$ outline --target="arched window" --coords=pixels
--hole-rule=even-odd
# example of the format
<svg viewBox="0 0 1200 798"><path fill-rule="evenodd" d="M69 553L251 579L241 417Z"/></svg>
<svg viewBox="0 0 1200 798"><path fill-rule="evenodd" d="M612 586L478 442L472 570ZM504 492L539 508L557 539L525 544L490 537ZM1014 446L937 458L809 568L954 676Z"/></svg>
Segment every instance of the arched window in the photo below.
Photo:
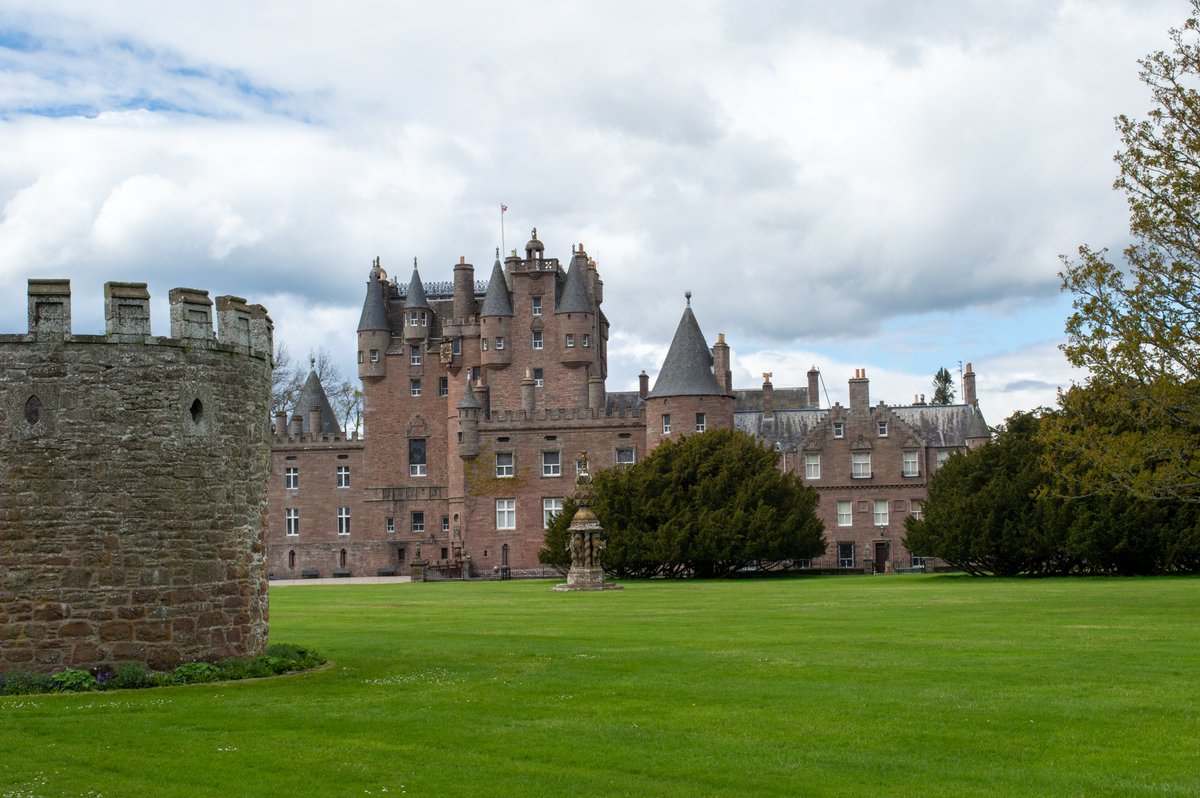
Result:
<svg viewBox="0 0 1200 798"><path fill-rule="evenodd" d="M294 569L295 567L296 554L294 550L289 550L288 555L288 569Z"/></svg>
<svg viewBox="0 0 1200 798"><path fill-rule="evenodd" d="M339 559L339 567L344 568L346 567L347 552L344 548L340 550Z"/></svg>
<svg viewBox="0 0 1200 798"><path fill-rule="evenodd" d="M507 544L503 544L501 554L501 566L509 566L509 544L505 543Z"/></svg>
<svg viewBox="0 0 1200 798"><path fill-rule="evenodd" d="M193 423L199 425L203 419L203 404L199 398L196 398L190 408L190 413Z"/></svg>
<svg viewBox="0 0 1200 798"><path fill-rule="evenodd" d="M25 404L24 412L26 421L31 425L35 425L39 422L43 405L41 401L36 395L31 395Z"/></svg>

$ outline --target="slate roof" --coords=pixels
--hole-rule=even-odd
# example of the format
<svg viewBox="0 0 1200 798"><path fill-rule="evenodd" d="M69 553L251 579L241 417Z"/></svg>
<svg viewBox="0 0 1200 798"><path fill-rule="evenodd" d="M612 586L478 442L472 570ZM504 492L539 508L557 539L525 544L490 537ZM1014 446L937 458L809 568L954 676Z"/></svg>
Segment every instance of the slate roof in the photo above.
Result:
<svg viewBox="0 0 1200 798"><path fill-rule="evenodd" d="M301 416L303 423L303 432L311 435L312 430L309 423L308 412L314 406L321 408L322 428L323 433L340 433L340 426L315 370L311 370L297 399L293 415L297 414Z"/></svg>
<svg viewBox="0 0 1200 798"><path fill-rule="evenodd" d="M713 357L689 304L685 309L653 389L648 393L647 398L690 395L725 395L713 374Z"/></svg>
<svg viewBox="0 0 1200 798"><path fill-rule="evenodd" d="M892 407L892 412L916 430L927 446L965 446L969 438L991 437L980 411L974 405L939 405Z"/></svg>
<svg viewBox="0 0 1200 798"><path fill-rule="evenodd" d="M644 403L641 398L638 391L631 391L627 392L607 392L606 397L606 416L631 415L635 410L639 410Z"/></svg>
<svg viewBox="0 0 1200 798"><path fill-rule="evenodd" d="M514 316L511 300L505 279L503 268L499 259L496 258L486 294L479 312L479 316Z"/></svg>
<svg viewBox="0 0 1200 798"><path fill-rule="evenodd" d="M806 387L786 388L775 387L773 391L772 403L777 413L781 409L808 409L808 391ZM735 389L733 393L734 397L734 412L763 410L762 389Z"/></svg>
<svg viewBox="0 0 1200 798"><path fill-rule="evenodd" d="M462 399L457 406L458 409L482 409L482 406L475 395L470 380L468 380L466 390Z"/></svg>
<svg viewBox="0 0 1200 798"><path fill-rule="evenodd" d="M406 294L405 303L405 308L430 308L424 291L417 267L414 265L412 277Z"/></svg>
<svg viewBox="0 0 1200 798"><path fill-rule="evenodd" d="M387 288L387 284L380 279L380 274L378 270L372 269L363 308L358 327L358 332L377 330L390 330L384 292Z"/></svg>
<svg viewBox="0 0 1200 798"><path fill-rule="evenodd" d="M585 273L587 269L587 262L586 255L576 255L572 260L568 274L556 308L556 313L587 313L593 311L592 305L585 282Z"/></svg>

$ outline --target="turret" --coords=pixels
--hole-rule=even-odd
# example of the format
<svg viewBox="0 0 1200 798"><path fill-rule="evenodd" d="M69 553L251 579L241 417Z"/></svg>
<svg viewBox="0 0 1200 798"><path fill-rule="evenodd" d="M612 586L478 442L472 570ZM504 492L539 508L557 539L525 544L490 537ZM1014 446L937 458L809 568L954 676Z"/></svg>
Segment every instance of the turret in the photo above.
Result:
<svg viewBox="0 0 1200 798"><path fill-rule="evenodd" d="M337 433L340 426L316 371L314 363L296 401L293 418L293 425L298 417L301 422L301 433L316 436L326 433Z"/></svg>
<svg viewBox="0 0 1200 798"><path fill-rule="evenodd" d="M414 257L414 266L405 301L403 336L409 344L416 344L424 341L428 338L430 326L432 322L432 313L423 288L416 262Z"/></svg>
<svg viewBox="0 0 1200 798"><path fill-rule="evenodd" d="M600 345L596 340L595 309L588 292L588 259L581 243L573 256L569 270L555 309L561 339L558 343L561 363L570 366L586 365L596 361L595 353Z"/></svg>
<svg viewBox="0 0 1200 798"><path fill-rule="evenodd" d="M512 334L513 308L503 268L498 257L494 264L486 295L479 311L480 326L481 365L501 368L512 363Z"/></svg>
<svg viewBox="0 0 1200 798"><path fill-rule="evenodd" d="M474 316L476 309L476 304L474 296L474 268L472 264L466 263L465 257L460 257L460 261L454 268L453 316L457 322ZM497 261L499 258L499 252L497 248Z"/></svg>
<svg viewBox="0 0 1200 798"><path fill-rule="evenodd" d="M467 459L476 457L479 453L479 436L478 425L482 409L481 405L475 395L471 384L468 379L466 390L462 399L457 406L459 428L457 437L458 453L461 458Z"/></svg>
<svg viewBox="0 0 1200 798"><path fill-rule="evenodd" d="M536 227L531 230L531 239L526 245L525 251L526 253L526 260L530 261L543 259L544 253L544 243L538 240Z"/></svg>
<svg viewBox="0 0 1200 798"><path fill-rule="evenodd" d="M647 449L651 450L664 440L717 428L733 428L733 395L722 388L713 372L713 357L690 306L691 293L685 293L688 302L652 391L645 397L645 412L647 436Z"/></svg>
<svg viewBox="0 0 1200 798"><path fill-rule="evenodd" d="M379 258L376 258L370 273L367 290L362 313L358 327L358 376L365 381L376 381L386 376L386 363L385 358L390 338L390 325L388 319L386 302L387 278L386 272L380 266Z"/></svg>

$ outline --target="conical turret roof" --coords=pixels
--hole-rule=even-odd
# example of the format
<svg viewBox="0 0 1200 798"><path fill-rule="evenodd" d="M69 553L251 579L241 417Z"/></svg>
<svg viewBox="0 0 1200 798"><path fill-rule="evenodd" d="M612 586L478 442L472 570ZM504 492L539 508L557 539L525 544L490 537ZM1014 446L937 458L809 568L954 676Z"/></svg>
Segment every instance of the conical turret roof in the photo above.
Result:
<svg viewBox="0 0 1200 798"><path fill-rule="evenodd" d="M579 252L573 257L563 290L559 298L555 313L585 313L594 311L586 286L587 256L580 247Z"/></svg>
<svg viewBox="0 0 1200 798"><path fill-rule="evenodd" d="M463 397L457 406L458 409L482 409L482 405L479 402L473 391L471 382L468 378L467 387Z"/></svg>
<svg viewBox="0 0 1200 798"><path fill-rule="evenodd" d="M339 432L340 426L325 391L315 370L311 370L297 400L293 413L300 415L303 421L303 432L308 435L312 432L309 422L308 414L310 409L314 407L319 407L321 411L322 425L323 432Z"/></svg>
<svg viewBox="0 0 1200 798"><path fill-rule="evenodd" d="M378 330L391 330L387 315L385 293L387 285L384 280L385 274L376 261L371 271L366 295L363 308L358 327L359 332Z"/></svg>
<svg viewBox="0 0 1200 798"><path fill-rule="evenodd" d="M485 297L479 312L480 317L491 316L514 316L511 300L505 279L503 268L498 257L495 262Z"/></svg>
<svg viewBox="0 0 1200 798"><path fill-rule="evenodd" d="M691 308L689 303L684 312L653 388L646 398L693 395L725 395L712 372L713 360L711 352Z"/></svg>
<svg viewBox="0 0 1200 798"><path fill-rule="evenodd" d="M405 303L405 307L410 309L423 308L428 309L429 306L415 261L412 276L408 288Z"/></svg>

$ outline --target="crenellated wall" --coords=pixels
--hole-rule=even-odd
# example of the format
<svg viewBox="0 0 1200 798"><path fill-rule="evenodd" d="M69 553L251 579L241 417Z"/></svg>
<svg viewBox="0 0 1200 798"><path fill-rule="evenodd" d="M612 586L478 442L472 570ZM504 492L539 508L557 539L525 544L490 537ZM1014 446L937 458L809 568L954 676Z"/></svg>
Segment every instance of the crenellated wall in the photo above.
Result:
<svg viewBox="0 0 1200 798"><path fill-rule="evenodd" d="M0 669L98 668L133 661L164 669L185 661L262 653L268 641L268 609L264 538L269 460L272 323L264 308L235 297L216 297L215 308L206 291L175 289L170 292L170 337L152 336L148 290L141 283L108 283L105 287L105 335L72 335L70 283L65 280L29 280L29 334L0 335L0 586Z"/></svg>

